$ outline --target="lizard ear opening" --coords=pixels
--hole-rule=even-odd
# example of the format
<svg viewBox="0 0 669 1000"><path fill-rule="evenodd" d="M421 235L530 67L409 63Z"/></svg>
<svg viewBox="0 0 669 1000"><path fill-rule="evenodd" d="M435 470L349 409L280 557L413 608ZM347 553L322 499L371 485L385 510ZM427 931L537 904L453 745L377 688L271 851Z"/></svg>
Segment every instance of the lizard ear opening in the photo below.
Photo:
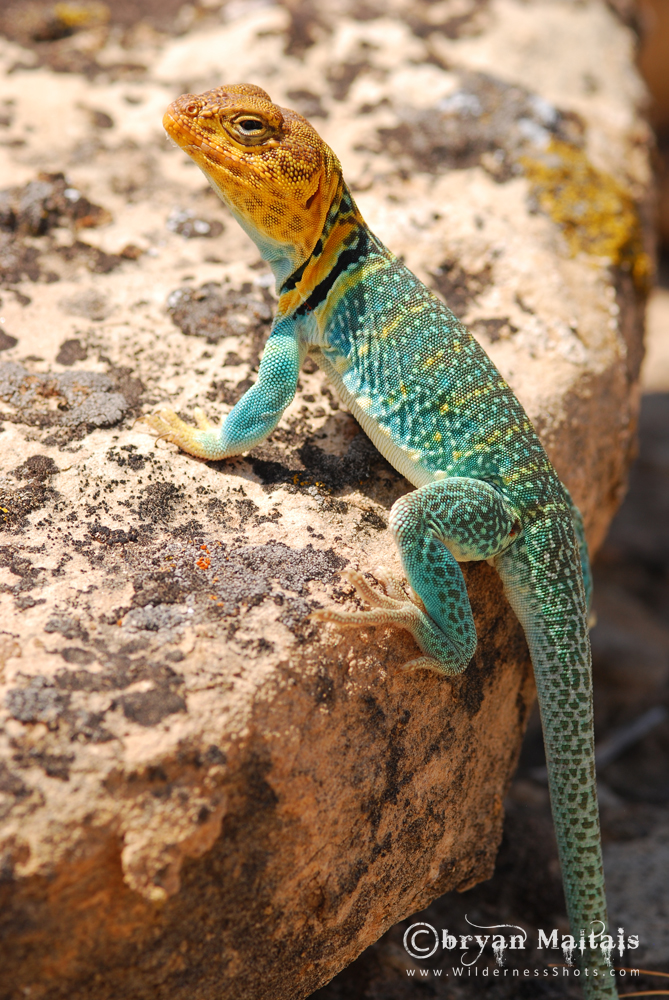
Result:
<svg viewBox="0 0 669 1000"><path fill-rule="evenodd" d="M304 205L307 210L311 209L317 197L321 194L323 185L323 177L322 172L316 173L316 184L314 190L305 198Z"/></svg>

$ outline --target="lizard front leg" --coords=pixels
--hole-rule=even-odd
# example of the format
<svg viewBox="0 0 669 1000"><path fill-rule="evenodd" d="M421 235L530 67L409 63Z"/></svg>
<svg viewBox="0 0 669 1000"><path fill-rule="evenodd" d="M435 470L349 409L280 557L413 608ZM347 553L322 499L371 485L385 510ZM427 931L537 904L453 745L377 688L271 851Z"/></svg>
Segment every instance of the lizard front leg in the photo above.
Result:
<svg viewBox="0 0 669 1000"><path fill-rule="evenodd" d="M376 606L371 611L349 612L326 609L316 611L312 617L346 626L395 624L410 631L425 655L406 664L404 669L429 669L442 674L458 674L465 669L475 650L477 638L465 582L457 561L484 560L502 552L516 537L520 527L516 513L502 496L487 483L464 477L454 477L426 485L401 498L391 509L390 525L413 596L403 595L381 575L388 594L381 595L374 591L359 574L349 574L349 578L362 598Z"/></svg>
<svg viewBox="0 0 669 1000"><path fill-rule="evenodd" d="M210 422L198 407L193 412L198 425L196 429L182 420L169 408L142 418L160 437L172 442L191 455L210 460L218 460L243 453L261 442L275 427L284 411L295 395L301 359L305 349L301 344L293 320L284 319L273 330L267 342L259 368L257 381L242 397L218 427Z"/></svg>

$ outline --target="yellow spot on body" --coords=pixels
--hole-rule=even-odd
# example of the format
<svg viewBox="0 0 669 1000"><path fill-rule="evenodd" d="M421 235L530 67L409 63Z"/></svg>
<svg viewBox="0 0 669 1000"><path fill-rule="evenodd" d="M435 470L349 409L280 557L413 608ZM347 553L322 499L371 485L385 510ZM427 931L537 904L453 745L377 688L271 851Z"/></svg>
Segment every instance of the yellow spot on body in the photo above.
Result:
<svg viewBox="0 0 669 1000"><path fill-rule="evenodd" d="M388 337L396 327L404 318L402 313L400 313L386 325L382 329L380 336L384 338Z"/></svg>
<svg viewBox="0 0 669 1000"><path fill-rule="evenodd" d="M448 403L443 403L439 409L440 414L444 414L448 413L450 408Z"/></svg>
<svg viewBox="0 0 669 1000"><path fill-rule="evenodd" d="M400 392L405 398L408 394L405 384L402 381L400 384Z"/></svg>

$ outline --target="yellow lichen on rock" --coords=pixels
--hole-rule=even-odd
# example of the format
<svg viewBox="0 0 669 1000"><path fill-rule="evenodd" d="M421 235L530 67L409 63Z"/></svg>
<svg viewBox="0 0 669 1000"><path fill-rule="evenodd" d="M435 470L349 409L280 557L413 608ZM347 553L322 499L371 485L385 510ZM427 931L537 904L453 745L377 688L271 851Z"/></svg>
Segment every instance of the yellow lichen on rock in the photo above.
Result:
<svg viewBox="0 0 669 1000"><path fill-rule="evenodd" d="M552 139L545 152L538 156L523 156L520 161L530 182L532 195L542 210L560 227L573 257L582 252L608 259L614 265L630 271L638 291L645 294L649 289L652 276L652 261L643 248L642 229L637 208L630 194L611 176L593 166L582 149L561 140Z"/></svg>

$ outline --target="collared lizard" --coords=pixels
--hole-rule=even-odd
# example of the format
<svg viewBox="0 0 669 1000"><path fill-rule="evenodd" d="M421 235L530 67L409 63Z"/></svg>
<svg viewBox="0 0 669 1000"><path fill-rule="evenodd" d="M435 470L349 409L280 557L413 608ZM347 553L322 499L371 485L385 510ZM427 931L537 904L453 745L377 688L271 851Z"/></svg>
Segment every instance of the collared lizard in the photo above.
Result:
<svg viewBox="0 0 669 1000"><path fill-rule="evenodd" d="M242 84L181 97L168 108L163 123L168 133L194 160L273 269L279 296L277 311L255 382L217 427L197 408L195 429L167 409L145 418L157 433L194 456L216 460L246 452L268 436L295 395L301 365L308 351L338 391L340 397L387 460L417 488L394 503L389 523L410 589L380 572L384 593L374 589L359 572L348 576L371 611L321 610L312 617L346 626L396 625L412 633L421 651L404 669L429 669L448 676L465 670L478 640L459 561L487 560L499 571L508 599L524 629L533 662L544 734L551 800L571 929L578 948L580 936L604 931L606 914L595 778L588 609L591 585L587 550L581 517L555 472L522 406L477 341L444 305L368 230L344 181L339 160L303 116L274 104L260 87ZM584 993L589 1000L617 997L614 978L595 937L582 955Z"/></svg>

